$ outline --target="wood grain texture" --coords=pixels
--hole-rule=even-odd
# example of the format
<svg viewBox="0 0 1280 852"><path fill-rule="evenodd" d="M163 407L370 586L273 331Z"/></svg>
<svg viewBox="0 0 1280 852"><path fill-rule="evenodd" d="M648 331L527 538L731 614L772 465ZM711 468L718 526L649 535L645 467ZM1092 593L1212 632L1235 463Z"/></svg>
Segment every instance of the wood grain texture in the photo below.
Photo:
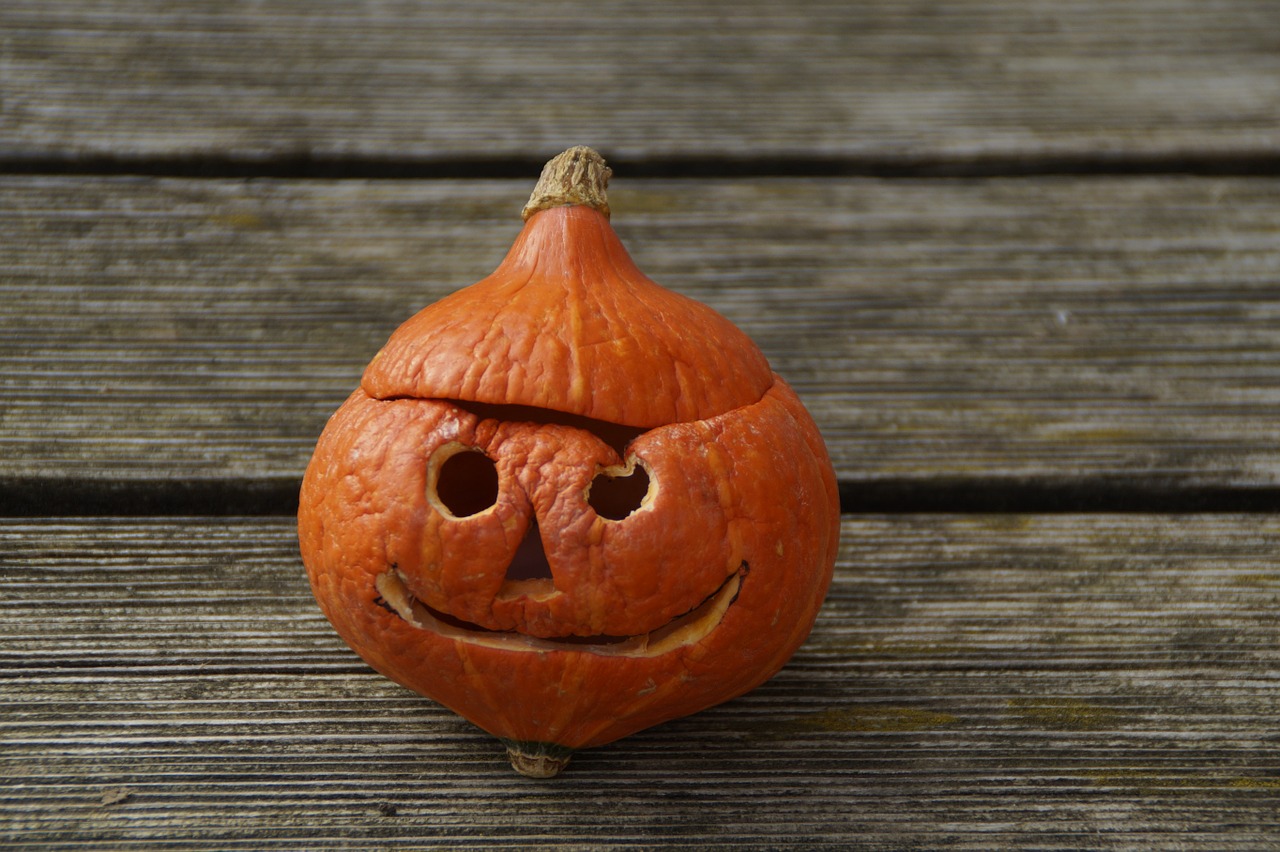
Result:
<svg viewBox="0 0 1280 852"><path fill-rule="evenodd" d="M434 161L544 158L572 144L588 143L625 158L868 158L874 161L1134 157L1274 157L1280 149L1280 8L1271 0L1079 0L954 0L939 2L802 0L786 4L737 0L650 3L490 0L469 3L221 0L6 1L0 9L0 153L11 162L120 158Z"/></svg>
<svg viewBox="0 0 1280 852"><path fill-rule="evenodd" d="M1109 179L636 181L618 178L613 191L614 221L641 267L662 284L708 302L750 333L802 396L827 437L841 480L853 486L883 483L1102 483L1158 489L1277 486L1280 476L1280 180L1186 178ZM41 488L58 482L153 483L224 482L296 484L320 430L395 326L423 305L492 271L513 239L529 182L211 181L10 177L0 180L0 442L0 482L38 500Z"/></svg>
<svg viewBox="0 0 1280 852"><path fill-rule="evenodd" d="M456 717L370 673L330 630L310 598L288 519L0 521L0 843L11 849L128 848L823 848L982 849L1265 849L1280 835L1280 744L1275 736L1280 629L1275 618L1280 520L1272 516L1012 516L861 517L845 519L842 551L831 593L811 640L779 676L749 696L581 755L555 782L532 782L512 774L494 741Z"/></svg>

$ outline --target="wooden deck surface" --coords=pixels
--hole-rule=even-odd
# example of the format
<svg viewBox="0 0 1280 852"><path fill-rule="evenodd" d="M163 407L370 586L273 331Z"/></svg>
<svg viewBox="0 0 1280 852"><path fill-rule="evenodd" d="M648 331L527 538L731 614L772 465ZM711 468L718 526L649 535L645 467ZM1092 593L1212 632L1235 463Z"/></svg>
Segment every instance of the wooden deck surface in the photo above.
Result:
<svg viewBox="0 0 1280 852"><path fill-rule="evenodd" d="M42 2L0 3L0 847L18 849L1277 849L1280 836L1280 6L1268 0L720 2ZM542 159L574 143L594 144L614 163L613 222L640 266L660 283L708 302L750 333L815 414L836 464L845 514L836 580L811 639L775 679L743 698L580 755L561 778L539 783L514 775L495 741L456 716L374 674L335 636L309 594L292 520L299 480L318 432L395 325L423 305L488 273L506 251Z"/></svg>

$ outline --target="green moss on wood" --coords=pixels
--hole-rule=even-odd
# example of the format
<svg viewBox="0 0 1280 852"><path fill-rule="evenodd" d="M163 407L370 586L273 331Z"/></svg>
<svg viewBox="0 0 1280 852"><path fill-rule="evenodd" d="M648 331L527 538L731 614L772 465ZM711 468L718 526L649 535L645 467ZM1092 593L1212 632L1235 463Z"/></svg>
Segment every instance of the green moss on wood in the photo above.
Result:
<svg viewBox="0 0 1280 852"><path fill-rule="evenodd" d="M1015 698L1008 701L1009 711L1022 721L1033 726L1057 730L1080 731L1093 731L1116 726L1118 714L1112 709L1069 698Z"/></svg>

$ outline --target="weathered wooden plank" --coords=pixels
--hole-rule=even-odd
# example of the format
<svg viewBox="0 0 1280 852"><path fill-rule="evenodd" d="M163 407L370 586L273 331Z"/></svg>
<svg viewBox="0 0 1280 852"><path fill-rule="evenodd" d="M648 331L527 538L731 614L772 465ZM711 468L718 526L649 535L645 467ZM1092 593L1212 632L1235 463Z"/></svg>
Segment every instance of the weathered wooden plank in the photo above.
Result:
<svg viewBox="0 0 1280 852"><path fill-rule="evenodd" d="M593 143L615 157L866 158L879 162L1054 157L1275 157L1280 141L1280 56L1274 48L1280 10L1272 0L1081 0L1071 3L1020 0L731 2L518 2L288 2L133 0L9 0L1 6L0 152L11 161L109 157L141 158L450 160L546 157L570 144Z"/></svg>
<svg viewBox="0 0 1280 852"><path fill-rule="evenodd" d="M288 519L0 521L0 840L8 848L369 848L373 846L571 848L846 848L852 840L876 848L1267 849L1280 831L1280 746L1275 737L1280 628L1275 618L1280 519L1268 516L1057 516L914 516L849 518L832 592L810 641L778 677L747 697L584 754L554 783L532 782L512 774L493 741L442 709L370 673L328 629L309 597Z"/></svg>
<svg viewBox="0 0 1280 852"><path fill-rule="evenodd" d="M1120 483L1156 489L1278 485L1280 477L1280 181L1269 179L1028 179L949 181L808 180L651 182L615 180L614 221L642 268L666 285L709 302L747 330L801 393L824 431L843 482L854 484ZM319 430L394 326L424 304L491 271L514 236L528 182L328 182L9 178L0 183L0 453L0 485L33 502L57 483L297 483Z"/></svg>

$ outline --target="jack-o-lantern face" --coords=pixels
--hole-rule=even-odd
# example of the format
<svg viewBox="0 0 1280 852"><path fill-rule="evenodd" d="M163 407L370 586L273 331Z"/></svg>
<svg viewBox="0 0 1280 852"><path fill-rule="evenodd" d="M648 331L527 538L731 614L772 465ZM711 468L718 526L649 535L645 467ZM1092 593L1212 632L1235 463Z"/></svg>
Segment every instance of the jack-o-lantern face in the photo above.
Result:
<svg viewBox="0 0 1280 852"><path fill-rule="evenodd" d="M572 749L596 745L737 696L774 674L808 634L830 577L839 520L834 477L818 432L797 398L740 332L708 309L656 287L633 268L599 211L581 206L551 208L533 217L506 261L492 277L423 311L399 330L325 429L303 483L299 527L303 554L318 601L341 635L378 671L445 704L508 742L515 766L527 774L554 774Z"/></svg>
<svg viewBox="0 0 1280 852"><path fill-rule="evenodd" d="M387 554L394 566L376 580L383 597L407 621L459 639L519 651L593 648L596 653L643 655L695 641L714 625L736 593L743 565L724 537L707 531L728 526L711 471L691 460L697 438L676 426L643 434L625 448L626 459L590 430L556 423L483 419L450 403L423 402L417 416L435 424L418 445L425 458L425 482L395 483L426 503L414 509L422 524L403 548Z"/></svg>

